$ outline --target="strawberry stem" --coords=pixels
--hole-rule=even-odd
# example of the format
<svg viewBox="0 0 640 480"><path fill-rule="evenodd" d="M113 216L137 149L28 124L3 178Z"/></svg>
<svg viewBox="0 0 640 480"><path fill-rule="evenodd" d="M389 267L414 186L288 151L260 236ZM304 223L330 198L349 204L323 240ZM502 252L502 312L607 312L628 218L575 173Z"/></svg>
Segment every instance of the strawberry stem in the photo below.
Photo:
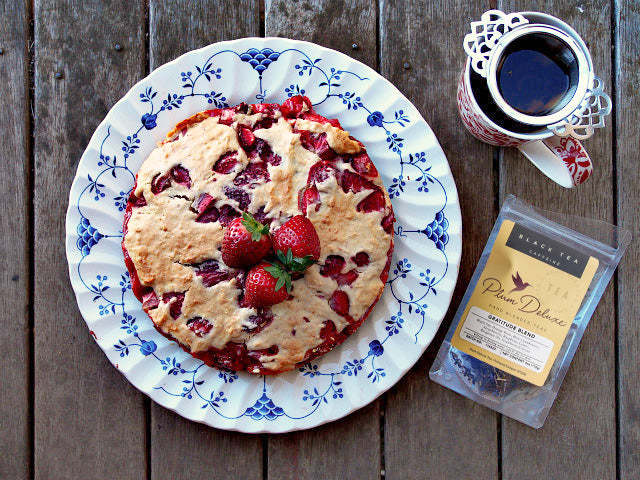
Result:
<svg viewBox="0 0 640 480"><path fill-rule="evenodd" d="M241 223L251 235L252 241L257 242L262 238L262 235L267 235L269 232L269 225L264 225L257 220L255 218L252 214L248 212L243 212Z"/></svg>

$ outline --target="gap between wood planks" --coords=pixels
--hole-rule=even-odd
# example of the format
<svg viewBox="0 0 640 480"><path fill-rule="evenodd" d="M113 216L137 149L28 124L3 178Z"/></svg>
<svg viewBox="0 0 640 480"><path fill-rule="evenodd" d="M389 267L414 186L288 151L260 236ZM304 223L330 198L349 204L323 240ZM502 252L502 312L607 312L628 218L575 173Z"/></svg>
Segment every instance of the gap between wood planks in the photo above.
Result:
<svg viewBox="0 0 640 480"><path fill-rule="evenodd" d="M146 480L152 480L152 404L151 398L145 395L143 399L143 405L146 431L145 432L145 448ZM144 31L143 35L144 49L144 77L148 76L151 70L150 45L150 0L144 0Z"/></svg>
<svg viewBox="0 0 640 480"><path fill-rule="evenodd" d="M34 148L35 140L35 45L34 5L33 1L25 2L26 8L26 50L28 58L25 74L25 81L28 94L25 99L27 106L28 118L26 120L29 133L26 148L28 161L27 184L26 193L30 196L26 199L28 224L27 232L28 244L28 257L29 273L27 293L29 299L28 306L28 357L29 361L28 368L28 387L29 459L29 473L32 478L35 471L35 340L34 336L35 248L35 209L34 202L35 152Z"/></svg>
<svg viewBox="0 0 640 480"><path fill-rule="evenodd" d="M614 364L615 368L614 372L615 418L615 435L616 443L615 456L616 478L621 478L621 464L620 389L619 341L619 281L617 268L613 278L614 297L616 300L613 305L615 322L614 327ZM618 53L619 42L617 18L619 7L617 1L611 0L611 36L612 40L611 51L611 70L612 74L611 89L611 98L615 105L617 98L617 88L616 81L619 64ZM614 112L611 116L612 136L612 179L613 201L613 216L614 224L618 226L618 193L617 182L618 176L617 161L618 157L617 153L617 116Z"/></svg>
<svg viewBox="0 0 640 480"><path fill-rule="evenodd" d="M387 394L386 392L380 397L379 414L379 424L380 446L380 479L384 480L386 476L385 445L385 420L387 404ZM381 17L381 7L380 2L384 0L379 0L375 2L376 8L376 22L375 26L376 36L376 71L380 74L382 70L382 58L381 54L382 50L382 37L383 35Z"/></svg>

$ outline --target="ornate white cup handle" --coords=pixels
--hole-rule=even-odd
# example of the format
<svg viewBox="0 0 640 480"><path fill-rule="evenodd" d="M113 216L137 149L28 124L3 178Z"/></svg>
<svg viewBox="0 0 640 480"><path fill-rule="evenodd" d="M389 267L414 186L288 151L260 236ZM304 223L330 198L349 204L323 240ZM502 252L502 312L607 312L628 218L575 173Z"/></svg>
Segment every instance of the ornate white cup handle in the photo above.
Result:
<svg viewBox="0 0 640 480"><path fill-rule="evenodd" d="M592 136L596 128L601 128L605 126L605 116L611 112L612 104L610 97L603 92L604 83L599 77L594 76L592 87L583 101L576 110L567 117L559 122L547 127L556 135L562 137L572 136L572 137L583 140Z"/></svg>
<svg viewBox="0 0 640 480"><path fill-rule="evenodd" d="M464 50L471 59L472 68L483 77L487 77L489 61L493 49L497 44L499 39L506 33L521 25L525 24L529 22L525 17L517 13L507 14L499 10L489 10L482 14L481 21L471 22L471 33L466 35L463 42Z"/></svg>
<svg viewBox="0 0 640 480"><path fill-rule="evenodd" d="M526 143L518 147L523 154L544 174L552 180L565 188L572 188L582 183L592 175L593 167L589 155L579 141L571 137L558 137L554 136L543 140Z"/></svg>

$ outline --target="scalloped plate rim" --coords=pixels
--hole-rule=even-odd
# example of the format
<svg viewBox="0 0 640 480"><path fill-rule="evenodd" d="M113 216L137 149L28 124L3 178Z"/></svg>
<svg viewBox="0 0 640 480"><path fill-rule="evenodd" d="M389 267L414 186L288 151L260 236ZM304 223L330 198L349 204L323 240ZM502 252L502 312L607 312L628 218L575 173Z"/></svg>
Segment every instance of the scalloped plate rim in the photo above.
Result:
<svg viewBox="0 0 640 480"><path fill-rule="evenodd" d="M454 186L452 190L446 192L450 201L447 205L453 208L454 219L459 222L460 232L457 236L459 246L453 257L449 259L449 267L454 267L453 287L447 294L446 304L450 306L460 269L462 245L462 219L458 191L446 156L431 127L411 101L389 80L364 63L336 50L311 42L281 37L243 37L238 39L216 42L184 53L172 60L159 66L130 87L126 94L113 105L95 129L78 163L78 167L98 137L98 133L108 126L111 113L122 105L130 103L139 88L157 76L159 71L167 70L178 65L188 56L204 52L210 49L230 47L239 43L252 41L263 48L271 41L285 42L300 47L309 46L323 50L332 55L336 55L345 61L356 63L374 77L380 77L395 95L412 107L417 115L416 122L421 124L433 138L434 144L444 160L447 173L440 178L449 178ZM335 417L324 415L320 421L285 429L267 428L277 424L273 422L248 424L264 428L244 428L243 422L236 421L231 425L213 425L204 419L198 419L189 413L195 409L181 410L154 396L154 390L147 391L133 381L132 375L119 369L109 356L98 340L94 339L111 364L139 391L161 406L191 421L204 424L213 428L252 434L269 433L284 433L314 428L343 418L372 403L397 383L418 361L432 341L446 314L448 307L443 309L445 313L438 319L432 319L437 325L431 338L420 345L421 353L412 361L398 368L399 374L387 385L377 390L374 396L359 404L350 404L347 412ZM76 234L70 222L75 207L72 203L74 187L80 179L80 169L76 167L76 172L69 191L68 206L65 217L65 255L67 260L69 277L79 310L88 328L87 321L82 314L79 293L74 287L74 267L79 264L71 258L69 242ZM305 417L301 419L289 419L295 422L309 420Z"/></svg>

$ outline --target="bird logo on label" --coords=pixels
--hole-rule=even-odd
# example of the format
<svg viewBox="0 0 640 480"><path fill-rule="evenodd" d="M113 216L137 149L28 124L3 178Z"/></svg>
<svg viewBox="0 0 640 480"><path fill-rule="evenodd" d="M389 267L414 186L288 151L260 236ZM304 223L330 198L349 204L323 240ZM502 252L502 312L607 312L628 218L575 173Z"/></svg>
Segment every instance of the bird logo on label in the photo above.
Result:
<svg viewBox="0 0 640 480"><path fill-rule="evenodd" d="M509 292L509 293L513 293L515 291L522 291L526 289L527 287L532 286L531 284L523 282L523 281L518 272L517 271L515 275L516 276L512 275L512 279L515 286L516 287Z"/></svg>

